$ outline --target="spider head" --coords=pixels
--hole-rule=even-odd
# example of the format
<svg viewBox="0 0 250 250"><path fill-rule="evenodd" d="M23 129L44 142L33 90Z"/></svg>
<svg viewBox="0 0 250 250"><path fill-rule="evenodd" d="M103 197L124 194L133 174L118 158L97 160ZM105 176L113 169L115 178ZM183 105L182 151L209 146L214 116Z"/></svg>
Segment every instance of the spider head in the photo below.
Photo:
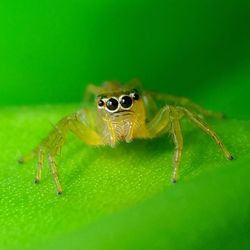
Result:
<svg viewBox="0 0 250 250"><path fill-rule="evenodd" d="M103 115L105 114L112 117L117 117L123 115L129 115L137 114L138 110L142 104L141 97L139 93L136 89L132 89L134 90L118 92L116 93L99 95L97 98L97 108L99 112Z"/></svg>

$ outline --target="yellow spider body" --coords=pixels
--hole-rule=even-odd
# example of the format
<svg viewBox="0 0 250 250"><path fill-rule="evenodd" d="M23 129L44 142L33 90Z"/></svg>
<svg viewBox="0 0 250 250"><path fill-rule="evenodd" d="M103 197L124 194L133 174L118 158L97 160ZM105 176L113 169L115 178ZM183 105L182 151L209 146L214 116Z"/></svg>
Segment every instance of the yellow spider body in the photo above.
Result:
<svg viewBox="0 0 250 250"><path fill-rule="evenodd" d="M93 94L95 97L95 103L92 109L83 109L59 121L54 130L42 141L40 145L33 150L31 154L23 157L18 161L23 164L38 154L38 165L35 183L39 183L41 179L42 168L44 164L44 157L47 155L52 174L54 178L58 194L62 194L62 190L58 176L55 158L63 145L67 135L71 131L81 140L86 144L93 145L109 145L113 147L120 141L131 142L135 138L149 139L161 136L167 133L172 135L175 146L175 150L173 162L173 168L172 181L176 182L178 178L178 172L183 146L183 139L180 124L180 118L185 117L211 137L221 149L227 159L232 160L233 158L229 151L225 147L214 131L205 123L202 117L207 117L222 118L221 114L208 111L186 98L172 96L165 94L135 90L140 83L133 81L126 86L114 81L104 82L101 88L94 85L89 85L86 92L86 99L89 99ZM158 103L162 103L159 109Z"/></svg>

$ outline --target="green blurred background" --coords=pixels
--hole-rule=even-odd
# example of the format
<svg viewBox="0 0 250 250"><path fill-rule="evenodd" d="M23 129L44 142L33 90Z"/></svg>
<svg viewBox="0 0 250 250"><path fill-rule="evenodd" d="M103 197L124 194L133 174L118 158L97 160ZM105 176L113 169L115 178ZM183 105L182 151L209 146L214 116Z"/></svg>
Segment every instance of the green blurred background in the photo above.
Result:
<svg viewBox="0 0 250 250"><path fill-rule="evenodd" d="M218 81L225 77L231 77L235 74L241 74L249 79L248 71L250 62L249 1L221 1L209 0L201 1L195 0L189 1L181 0L153 1L131 0L118 2L113 0L74 0L68 1L46 0L38 3L30 0L18 1L0 1L0 18L1 22L0 39L0 81L1 105L45 103L59 103L82 101L84 86L91 81L98 84L107 79L116 79L122 81L127 81L135 77L140 78L146 87L177 94L186 95L199 99L197 93L206 92L206 85L218 85ZM246 91L237 88L237 79L225 79L227 86L241 92L243 96L241 105L246 104ZM220 91L222 102L225 93ZM242 69L246 72L237 72Z"/></svg>
<svg viewBox="0 0 250 250"><path fill-rule="evenodd" d="M0 4L0 200L0 249L108 249L249 249L250 215L249 186L250 136L249 132L250 104L250 1L182 0L151 1L77 0L12 1L2 0ZM171 174L172 144L165 138L148 142L137 141L129 145L120 144L115 151L108 148L92 149L71 138L59 158L60 172L65 194L59 198L55 196L48 169L44 169L44 181L37 188L32 182L35 170L33 162L21 168L16 164L16 159L36 145L60 118L80 107L86 85L91 82L98 84L111 78L126 82L135 77L141 79L145 88L189 97L209 109L225 112L230 118L226 121L209 121L235 155L236 160L231 163L225 161L209 139L187 124L183 124L185 143L181 171L182 181L175 187L170 186L169 179Z"/></svg>

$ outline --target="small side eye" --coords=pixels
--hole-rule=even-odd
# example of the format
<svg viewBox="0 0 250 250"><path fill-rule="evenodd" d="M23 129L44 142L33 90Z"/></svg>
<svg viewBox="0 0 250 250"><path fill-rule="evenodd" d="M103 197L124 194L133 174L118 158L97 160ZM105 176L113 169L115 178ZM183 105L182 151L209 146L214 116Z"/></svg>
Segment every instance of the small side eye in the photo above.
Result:
<svg viewBox="0 0 250 250"><path fill-rule="evenodd" d="M105 104L103 100L101 99L100 99L97 104L99 108L100 108L104 107L104 103Z"/></svg>
<svg viewBox="0 0 250 250"><path fill-rule="evenodd" d="M137 90L135 89L133 89L131 93L131 97L135 100L139 100L139 98L140 98Z"/></svg>

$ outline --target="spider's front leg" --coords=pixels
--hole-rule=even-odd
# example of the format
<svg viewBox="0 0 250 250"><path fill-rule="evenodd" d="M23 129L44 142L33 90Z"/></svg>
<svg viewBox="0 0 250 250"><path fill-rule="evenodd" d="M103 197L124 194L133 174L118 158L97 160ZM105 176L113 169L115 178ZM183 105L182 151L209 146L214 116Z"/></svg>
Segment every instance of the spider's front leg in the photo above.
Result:
<svg viewBox="0 0 250 250"><path fill-rule="evenodd" d="M166 133L169 132L172 134L175 146L175 150L173 162L174 169L173 167L172 181L175 182L178 180L178 174L179 166L181 158L183 146L183 141L181 129L180 122L181 117L185 116L194 124L211 137L220 148L225 156L228 160L232 160L234 158L224 145L221 140L215 132L201 119L194 113L185 108L181 107L165 106L160 111L154 118L151 122L149 122L147 126L148 132L148 137L153 138Z"/></svg>
<svg viewBox="0 0 250 250"><path fill-rule="evenodd" d="M55 127L53 131L42 141L40 145L36 148L29 154L23 157L19 161L19 163L24 163L30 160L38 154L38 160L37 171L35 179L35 183L39 183L41 180L42 169L44 164L44 158L47 154L50 169L55 183L58 195L62 193L62 188L59 180L56 162L55 159L62 147L65 141L67 135L70 131L74 133L80 140L87 144L98 145L102 144L102 138L97 132L90 128L86 126L85 115L83 111L74 114L66 117L59 122Z"/></svg>
<svg viewBox="0 0 250 250"><path fill-rule="evenodd" d="M148 133L148 137L152 138L157 137L168 132L170 132L171 133L173 137L173 141L175 145L175 151L173 161L173 165L172 182L175 183L178 179L178 172L182 153L183 145L183 140L180 123L179 121L180 119L181 113L173 107L171 106L164 106L154 118L153 120L148 123L147 127Z"/></svg>

